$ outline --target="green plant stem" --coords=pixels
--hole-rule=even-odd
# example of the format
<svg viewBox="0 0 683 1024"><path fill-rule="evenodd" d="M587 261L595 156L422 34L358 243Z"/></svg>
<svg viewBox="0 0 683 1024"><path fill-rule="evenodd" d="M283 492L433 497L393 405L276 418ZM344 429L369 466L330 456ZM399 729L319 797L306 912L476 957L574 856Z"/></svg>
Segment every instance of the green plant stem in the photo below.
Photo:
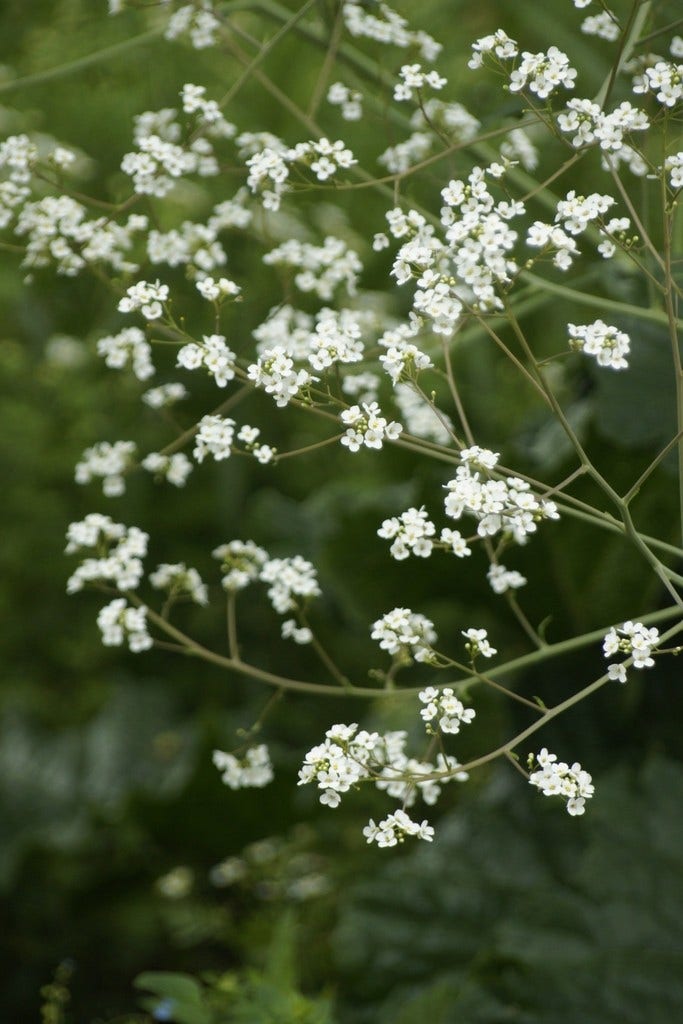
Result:
<svg viewBox="0 0 683 1024"><path fill-rule="evenodd" d="M180 645L187 656L197 658L239 675L243 675L285 690L328 696L340 697L340 690L335 686L320 684L279 676L249 664L237 658L223 656L203 646L168 622L152 609L146 606L149 621ZM597 630L551 644L490 669L486 675L493 679L521 670L589 646L602 640L609 626ZM350 683L345 688L348 695L356 698L374 700L389 697L413 697L421 691L423 686L386 689L363 687ZM640 620L646 625L659 623L680 614L680 607L671 607L641 616ZM476 674L469 674L466 678L457 682L458 687L470 686L480 680ZM138 608L145 604L134 592L126 592L127 599ZM439 688L450 684L433 683Z"/></svg>

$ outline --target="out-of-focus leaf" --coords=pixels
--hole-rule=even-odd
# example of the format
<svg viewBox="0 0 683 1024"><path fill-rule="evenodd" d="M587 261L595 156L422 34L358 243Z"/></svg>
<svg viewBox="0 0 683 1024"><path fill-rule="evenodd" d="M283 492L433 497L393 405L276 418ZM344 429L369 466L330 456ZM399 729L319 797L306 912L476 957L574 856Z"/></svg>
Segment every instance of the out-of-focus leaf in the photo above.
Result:
<svg viewBox="0 0 683 1024"><path fill-rule="evenodd" d="M495 1024L509 1020L526 1024L662 1024L676 1018L683 1000L683 771L679 765L655 759L637 776L621 770L598 782L598 791L584 821L570 820L557 805L518 808L501 785L491 800L461 808L456 815L443 820L435 844L381 866L374 877L359 885L339 924L336 939L337 959L346 978L344 1024L420 1024L431 1005L438 1024Z"/></svg>

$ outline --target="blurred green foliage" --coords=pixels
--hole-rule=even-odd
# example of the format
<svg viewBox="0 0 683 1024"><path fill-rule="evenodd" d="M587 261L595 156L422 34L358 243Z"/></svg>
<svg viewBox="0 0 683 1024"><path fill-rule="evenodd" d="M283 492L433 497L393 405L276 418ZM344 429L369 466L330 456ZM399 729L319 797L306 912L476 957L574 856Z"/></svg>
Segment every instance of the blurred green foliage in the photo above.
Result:
<svg viewBox="0 0 683 1024"><path fill-rule="evenodd" d="M94 624L97 601L65 597L64 530L100 500L73 485L73 464L94 440L132 436L151 447L169 440L173 431L140 407L138 384L101 368L94 341L117 323L110 292L95 279L61 280L41 271L28 284L9 253L0 263L0 472L2 477L0 760L1 1019L56 1024L166 1019L182 1024L385 1024L504 1024L658 1024L675 1020L681 992L681 780L679 727L683 706L676 663L591 702L548 729L547 738L588 763L599 785L594 809L580 824L543 805L514 780L483 773L445 802L434 848L383 858L364 849L357 824L381 805L366 792L332 815L294 785L300 755L333 721L353 719L360 711L341 699L323 705L287 697L266 727L279 769L277 783L257 795L227 793L210 764L210 752L256 721L269 693L164 652L137 658L102 650ZM101 509L151 531L157 560L183 559L209 573L211 547L234 536L250 536L276 554L300 553L318 564L325 597L320 609L320 636L344 651L349 675L364 674L371 655L366 623L395 603L405 584L405 568L390 561L375 529L383 517L438 496L445 472L400 453L380 459L326 452L275 470L242 464L200 470L191 491L161 501L152 481L133 481L127 497ZM137 112L175 104L181 83L198 80L220 96L240 74L239 62L220 53L201 54L147 36L159 12L106 19L104 3L87 0L6 0L0 11L0 126L49 134L86 152L82 188L102 197L120 197L125 184L118 170ZM622 540L574 521L563 526L563 546L540 536L535 552L520 551L518 568L533 571L526 610L555 639L632 615L635 605L655 606L659 596L645 568ZM629 379L566 371L558 384L565 410L615 488L626 490L669 436L669 384L659 331L638 326L644 385L635 393ZM453 355L478 441L498 446L504 433L510 463L563 478L569 463L553 422L481 337L470 337ZM468 106L495 121L519 109L487 81L466 76L463 57L471 40L499 23L533 50L547 45L546 21L531 2L429 0L406 13L447 43L441 67ZM435 576L432 565L410 566L411 600L445 631L465 613L522 653L512 618L494 605L480 571L452 569ZM387 268L369 251L368 223L380 229L387 198L365 192L362 203L337 195L339 212L302 205L302 219L316 238L333 218L369 261L365 287L383 292ZM312 671L308 652L263 642L273 625L266 603L256 598L241 610L242 643L266 667L304 676ZM304 103L324 56L293 35L268 56L263 69ZM596 91L609 65L609 48L579 36L570 3L552 13L553 42L571 52L586 75L586 94ZM241 128L267 128L297 140L303 129L254 78L229 113ZM663 464L634 508L639 528L672 540L676 496L669 467ZM601 663L595 650L532 675L526 685L549 702L566 696ZM249 399L249 415L288 448L313 441L306 416L279 417L259 396ZM548 349L576 308L553 297L529 305L524 328ZM477 750L517 724L518 714L484 696ZM604 293L640 302L636 283L587 258L581 269ZM262 286L232 325L235 346L244 348L272 302ZM230 244L230 273L279 288L237 234ZM223 643L220 614L185 611L183 624L219 647ZM375 117L354 130L353 148L362 157L376 148L375 130L394 142L393 128ZM40 78L44 72L144 34L144 39L69 73ZM468 164L449 161L405 192L416 200ZM175 200L168 217L202 216L208 197L188 189ZM397 705L368 710L377 726L412 728L409 709ZM241 24L259 40L275 30L267 20L245 13ZM208 387L195 393L187 422L215 401ZM230 171L215 184L214 202L237 187ZM662 22L677 16L675 3L659 5ZM544 166L555 167L553 145L543 151ZM588 171L573 186L590 190Z"/></svg>

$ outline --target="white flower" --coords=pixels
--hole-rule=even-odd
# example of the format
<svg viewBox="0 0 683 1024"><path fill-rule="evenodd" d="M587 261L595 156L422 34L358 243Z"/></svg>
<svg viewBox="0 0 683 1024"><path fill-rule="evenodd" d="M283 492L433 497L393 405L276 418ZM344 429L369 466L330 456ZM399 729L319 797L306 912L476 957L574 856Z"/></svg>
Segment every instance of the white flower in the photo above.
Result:
<svg viewBox="0 0 683 1024"><path fill-rule="evenodd" d="M362 119L362 94L356 90L352 90L339 81L331 85L327 94L327 101L332 105L336 105L341 107L341 113L343 118L348 121L356 121Z"/></svg>
<svg viewBox="0 0 683 1024"><path fill-rule="evenodd" d="M582 815L585 810L585 800L591 798L594 792L591 776L581 768L580 764L576 762L570 766L563 762L558 762L556 756L548 752L547 748L543 748L538 755L529 754L529 765L537 764L539 769L530 775L529 782L547 796L561 796L566 800L568 813L573 816Z"/></svg>
<svg viewBox="0 0 683 1024"><path fill-rule="evenodd" d="M97 624L102 633L102 643L106 646L121 646L126 641L131 651L137 653L152 647L153 642L147 631L146 616L147 609L143 606L138 608L128 606L125 598L117 598L101 609L97 618Z"/></svg>
<svg viewBox="0 0 683 1024"><path fill-rule="evenodd" d="M447 84L447 80L439 75L434 71L424 72L420 64L402 65L399 71L400 82L394 87L394 100L403 101L412 99L414 91L422 90L426 86L435 90L440 90Z"/></svg>
<svg viewBox="0 0 683 1024"><path fill-rule="evenodd" d="M415 837L430 842L434 839L434 830L425 819L420 823L412 821L405 811L398 810L376 825L372 818L363 830L363 834L369 844L375 842L381 848L391 847L403 842L407 836Z"/></svg>
<svg viewBox="0 0 683 1024"><path fill-rule="evenodd" d="M142 399L150 408L159 409L170 406L177 401L184 399L188 393L184 385L180 383L168 383L151 389L143 394Z"/></svg>
<svg viewBox="0 0 683 1024"><path fill-rule="evenodd" d="M605 657L609 658L618 653L632 656L633 662L633 667L637 669L654 667L653 653L659 641L659 630L655 627L648 628L642 623L629 620L618 627L610 629L605 636L603 643L603 650ZM610 665L607 670L611 679L617 678L622 682L626 682L625 669L620 665Z"/></svg>
<svg viewBox="0 0 683 1024"><path fill-rule="evenodd" d="M428 661L433 654L432 645L438 640L432 622L420 613L414 613L408 608L395 608L373 623L371 635L372 639L378 640L380 648L392 655L400 654L405 657L411 657L420 662Z"/></svg>
<svg viewBox="0 0 683 1024"><path fill-rule="evenodd" d="M158 280L152 283L141 281L127 289L126 296L120 300L117 307L120 312L128 313L140 310L145 318L151 321L161 318L163 314L163 304L167 302L169 297L169 289L167 285L162 285Z"/></svg>
<svg viewBox="0 0 683 1024"><path fill-rule="evenodd" d="M491 563L487 573L487 577L493 591L497 594L501 594L511 589L518 589L525 585L527 581L517 570L508 570L504 565Z"/></svg>
<svg viewBox="0 0 683 1024"><path fill-rule="evenodd" d="M268 560L268 553L252 541L234 540L219 546L212 552L213 557L220 560L223 574L222 584L225 591L239 591L258 579L261 570Z"/></svg>
<svg viewBox="0 0 683 1024"><path fill-rule="evenodd" d="M213 377L217 385L222 388L235 377L235 354L226 344L226 340L224 336L216 334L203 337L202 344L191 343L184 346L179 350L177 358L177 366L190 370L196 369L203 365Z"/></svg>
<svg viewBox="0 0 683 1024"><path fill-rule="evenodd" d="M297 644L302 645L306 645L311 643L313 639L312 631L307 627L298 627L295 619L288 619L283 621L281 628L281 634L284 639L291 639Z"/></svg>
<svg viewBox="0 0 683 1024"><path fill-rule="evenodd" d="M117 441L113 443L101 442L85 450L75 469L75 481L79 484L89 484L93 479L101 478L103 482L103 493L109 497L119 496L125 492L124 474L132 465L136 451L136 444L131 441Z"/></svg>
<svg viewBox="0 0 683 1024"><path fill-rule="evenodd" d="M396 441L402 430L402 426L394 421L388 422L381 414L381 410L375 401L361 405L355 405L341 413L341 421L348 428L341 438L341 443L352 452L356 452L363 446L373 449L381 449L385 440Z"/></svg>
<svg viewBox="0 0 683 1024"><path fill-rule="evenodd" d="M259 574L260 580L271 584L267 593L275 611L282 614L297 608L296 598L308 599L321 595L314 566L297 554L293 558L270 559L263 564Z"/></svg>
<svg viewBox="0 0 683 1024"><path fill-rule="evenodd" d="M159 453L153 452L144 457L141 464L144 469L166 480L174 486L183 488L193 468L191 461L184 453L179 452L166 456Z"/></svg>
<svg viewBox="0 0 683 1024"><path fill-rule="evenodd" d="M200 420L195 438L195 446L193 450L193 455L198 462L202 462L208 453L217 461L223 460L231 456L234 435L235 421L229 418L224 418L218 415L213 416L207 415Z"/></svg>
<svg viewBox="0 0 683 1024"><path fill-rule="evenodd" d="M492 648L487 639L487 631L483 629L469 628L461 633L466 639L466 646L472 662L478 654L489 659L497 653L496 649Z"/></svg>
<svg viewBox="0 0 683 1024"><path fill-rule="evenodd" d="M581 25L581 30L584 34L598 37L608 41L615 41L619 38L620 32L619 23L609 11L604 11L598 14L590 16L584 19Z"/></svg>
<svg viewBox="0 0 683 1024"><path fill-rule="evenodd" d="M213 764L222 773L221 781L234 790L245 788L262 788L273 780L273 770L267 746L261 744L248 749L243 758L238 758L232 754L219 750L213 750Z"/></svg>
<svg viewBox="0 0 683 1024"><path fill-rule="evenodd" d="M92 512L82 521L71 523L68 528L66 554L72 554L91 549L96 552L97 557L87 557L68 580L66 592L70 594L79 591L89 582L112 582L121 590L133 590L138 586L143 574L142 558L147 554L148 535L136 527L127 528L121 524L115 523L107 516Z"/></svg>
<svg viewBox="0 0 683 1024"><path fill-rule="evenodd" d="M130 361L136 377L140 380L146 380L156 372L151 360L151 347L147 341L142 330L136 327L130 327L122 330L116 335L103 337L97 343L98 354L104 357L106 365L111 368L122 369Z"/></svg>
<svg viewBox="0 0 683 1024"><path fill-rule="evenodd" d="M428 518L425 509L410 508L398 518L393 517L384 521L377 533L381 538L394 540L389 551L394 559L400 560L408 557L411 553L419 557L426 558L431 554L433 546L432 538L435 533L435 526Z"/></svg>
<svg viewBox="0 0 683 1024"><path fill-rule="evenodd" d="M475 717L474 709L465 707L461 701L456 697L452 688L446 687L440 690L434 687L428 687L419 693L419 699L425 706L420 710L420 715L425 723L429 733L434 733L435 727L447 734L457 734L462 724L469 724Z"/></svg>
<svg viewBox="0 0 683 1024"><path fill-rule="evenodd" d="M504 479L486 478L497 461L497 454L475 447L461 451L462 464L458 467L455 478L446 485L448 493L444 502L446 514L452 518L459 519L466 513L474 516L478 523L477 534L482 537L503 533L519 544L524 544L529 534L535 532L539 521L559 518L555 503L532 494L529 484L519 478L509 476Z"/></svg>
<svg viewBox="0 0 683 1024"><path fill-rule="evenodd" d="M614 327L606 324L598 318L594 323L586 325L567 324L571 347L581 351L596 358L598 365L618 370L629 367L626 357L630 350L630 340L628 335Z"/></svg>
<svg viewBox="0 0 683 1024"><path fill-rule="evenodd" d="M577 71L569 65L569 57L555 46L551 46L546 53L531 53L525 50L521 55L521 60L515 69L511 72L509 88L511 92L517 92L527 88L541 99L547 99L560 85L567 89L573 89Z"/></svg>
<svg viewBox="0 0 683 1024"><path fill-rule="evenodd" d="M208 605L208 591L197 570L182 563L175 564L163 563L148 577L153 588L167 590L172 597L188 597L197 604Z"/></svg>

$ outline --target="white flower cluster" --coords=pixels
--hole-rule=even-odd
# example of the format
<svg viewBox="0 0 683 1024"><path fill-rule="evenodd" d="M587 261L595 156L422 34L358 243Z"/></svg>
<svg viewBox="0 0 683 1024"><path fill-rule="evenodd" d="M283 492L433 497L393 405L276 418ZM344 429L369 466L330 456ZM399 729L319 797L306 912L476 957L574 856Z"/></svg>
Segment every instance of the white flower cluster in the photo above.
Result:
<svg viewBox="0 0 683 1024"><path fill-rule="evenodd" d="M146 619L147 609L143 606L136 608L128 606L125 598L116 598L100 610L97 619L97 624L102 634L102 642L104 646L122 646L126 641L131 652L136 653L149 649L153 646L153 641L148 632Z"/></svg>
<svg viewBox="0 0 683 1024"><path fill-rule="evenodd" d="M350 295L356 295L358 277L363 268L357 253L348 247L344 240L331 236L325 238L322 247L294 239L289 239L265 255L262 261L268 265L287 266L300 270L294 277L295 284L302 292L315 294L324 301L331 300L337 287L343 284Z"/></svg>
<svg viewBox="0 0 683 1024"><path fill-rule="evenodd" d="M147 552L148 535L136 527L127 528L123 525L113 522L110 517L92 512L84 520L72 523L68 526L66 554L80 553L85 550L94 549L97 557L87 557L67 581L67 593L71 594L80 591L88 582L112 582L121 590L132 590L138 587L143 574L142 560Z"/></svg>
<svg viewBox="0 0 683 1024"><path fill-rule="evenodd" d="M183 452L178 452L168 455L156 452L152 452L143 458L141 464L142 468L176 487L183 487L193 468L191 461Z"/></svg>
<svg viewBox="0 0 683 1024"><path fill-rule="evenodd" d="M268 553L252 541L234 540L219 546L212 551L213 557L221 560L221 568L223 573L222 586L227 591L238 591L244 589L251 583L259 579L260 571L268 560Z"/></svg>
<svg viewBox="0 0 683 1024"><path fill-rule="evenodd" d="M633 244L637 241L637 236L628 238L626 233L632 225L628 217L620 217L618 218L612 218L599 230L603 240L597 247L597 251L606 259L611 258L616 251L617 243L626 248Z"/></svg>
<svg viewBox="0 0 683 1024"><path fill-rule="evenodd" d="M570 190L564 199L558 202L555 218L555 222L561 224L564 230L573 235L581 234L592 222L602 217L616 202L612 196L592 192L589 196L577 195L576 190Z"/></svg>
<svg viewBox="0 0 683 1024"><path fill-rule="evenodd" d="M660 639L658 629L654 627L648 628L641 622L635 622L628 620L619 627L610 629L604 638L603 647L604 657L610 658L617 654L632 656L633 667L637 669L654 667L654 659L652 655ZM608 665L608 673L610 678L625 683L627 679L625 664L620 663Z"/></svg>
<svg viewBox="0 0 683 1024"><path fill-rule="evenodd" d="M218 415L205 415L199 422L197 432L195 436L195 446L193 450L193 455L197 461L201 463L207 455L211 455L217 462L229 458L232 452L235 430L235 421L229 418L225 418Z"/></svg>
<svg viewBox="0 0 683 1024"><path fill-rule="evenodd" d="M253 455L257 461L263 465L267 464L273 461L277 453L277 449L267 444L260 443L258 439L261 432L259 428L245 424L239 430L237 434L237 440L241 442L244 446L245 451Z"/></svg>
<svg viewBox="0 0 683 1024"><path fill-rule="evenodd" d="M181 95L183 111L188 114L195 115L197 126L205 130L214 137L232 138L236 131L234 124L226 121L216 100L206 99L206 87L191 83L187 83L182 86Z"/></svg>
<svg viewBox="0 0 683 1024"><path fill-rule="evenodd" d="M327 370L335 363L348 364L361 361L364 353L361 336L362 332L358 314L351 310L343 309L338 311L324 307L316 315L315 327L309 338L308 362L314 370L321 372Z"/></svg>
<svg viewBox="0 0 683 1024"><path fill-rule="evenodd" d="M469 628L461 633L466 639L465 647L469 655L471 661L474 662L475 658L480 655L487 658L493 657L498 651L491 646L487 638L487 633L486 629Z"/></svg>
<svg viewBox="0 0 683 1024"><path fill-rule="evenodd" d="M385 3L381 2L374 9L377 13L370 13L363 4L354 0L345 0L343 12L346 29L354 37L368 38L380 43L392 45L402 48L418 47L423 60L434 61L443 47L424 31L410 29L406 20Z"/></svg>
<svg viewBox="0 0 683 1024"><path fill-rule="evenodd" d="M547 52L532 53L528 51L522 51L520 61L510 74L509 85L510 92L518 92L527 88L541 99L546 99L558 88L562 86L567 89L573 89L577 73L570 65L568 56L555 46L551 46ZM476 40L472 47L473 53L467 65L473 70L482 67L486 57L490 55L495 65L501 66L502 62L512 60L520 56L516 41L507 36L503 30L498 30L494 33Z"/></svg>
<svg viewBox="0 0 683 1024"><path fill-rule="evenodd" d="M406 837L414 837L431 842L434 836L434 830L425 819L420 823L414 822L404 810L398 810L377 824L371 818L368 824L363 830L363 834L369 844L375 842L381 848L392 847L404 841Z"/></svg>
<svg viewBox="0 0 683 1024"><path fill-rule="evenodd" d="M133 190L138 194L164 198L180 179L189 174L196 174L202 177L215 176L220 169L209 136L224 138L234 135L235 127L224 120L214 101L202 101L200 93L195 103L195 91L203 88L189 84L183 91L184 102L191 96L189 105L196 114L195 128L200 130L186 148L181 144L182 130L177 120L178 110L171 108L144 112L135 118L134 139L137 149L124 155L120 167L132 180Z"/></svg>
<svg viewBox="0 0 683 1024"><path fill-rule="evenodd" d="M301 645L306 645L312 643L313 639L313 634L310 628L306 626L298 626L296 619L287 619L282 622L281 629L281 635L283 639L290 639L295 643Z"/></svg>
<svg viewBox="0 0 683 1024"><path fill-rule="evenodd" d="M184 266L191 275L208 273L227 263L227 256L221 244L217 240L215 228L208 224L200 224L186 221L177 229L172 229L167 232L161 232L155 229L150 231L147 240L147 253L150 263L155 266L165 264L171 267Z"/></svg>
<svg viewBox="0 0 683 1024"><path fill-rule="evenodd" d="M257 362L249 366L247 371L248 377L255 385L272 395L278 407L283 408L294 398L298 397L301 391L319 379L313 376L304 368L296 368L294 361L284 346L276 345L266 350L258 357Z"/></svg>
<svg viewBox="0 0 683 1024"><path fill-rule="evenodd" d="M423 801L430 806L436 803L441 793L442 785L450 781L463 782L469 780L469 773L458 770L461 766L455 757L438 753L435 764L408 757L401 749L392 752L391 762L382 768L380 777L375 779L376 788L386 792L390 797L400 800L404 808L414 806L418 794ZM398 742L392 741L392 746L398 747L401 737L408 735L400 732L385 735L384 740L388 743L389 737L396 737ZM439 773L441 778L424 778Z"/></svg>
<svg viewBox="0 0 683 1024"><path fill-rule="evenodd" d="M430 368L434 365L428 355L420 350L415 344L402 340L397 344L389 345L385 354L379 356L379 360L390 377L394 385L405 379L414 379L421 370Z"/></svg>
<svg viewBox="0 0 683 1024"><path fill-rule="evenodd" d="M156 589L167 590L171 598L189 597L193 602L204 606L208 604L208 591L197 570L182 563L173 564L161 563L149 577L151 585Z"/></svg>
<svg viewBox="0 0 683 1024"><path fill-rule="evenodd" d="M518 46L516 41L508 36L501 28L494 33L480 38L472 44L472 55L468 62L468 68L475 70L483 66L486 56L491 55L500 62L513 59L518 55Z"/></svg>
<svg viewBox="0 0 683 1024"><path fill-rule="evenodd" d="M194 3L186 4L176 10L171 16L164 33L164 37L171 41L187 35L193 48L198 49L203 49L215 46L218 40L217 34L220 27L220 22L214 14L211 0L200 0L200 4Z"/></svg>
<svg viewBox="0 0 683 1024"><path fill-rule="evenodd" d="M300 772L298 786L315 782L320 792L320 803L333 808L339 806L342 794L363 782L373 781L376 788L401 801L404 807L410 807L415 803L418 793L429 806L435 804L440 794L443 783L454 780L466 781L468 774L457 770L460 766L454 757L439 754L435 764L408 757L405 750L407 735L406 731L393 731L382 735L376 732L359 731L356 722L349 725L337 724L327 730L324 741L311 749L306 755ZM437 773L444 773L441 779L427 778Z"/></svg>
<svg viewBox="0 0 683 1024"><path fill-rule="evenodd" d="M115 441L113 444L109 442L101 442L85 450L75 469L75 482L82 485L90 483L94 479L101 478L103 483L103 494L108 497L119 496L125 492L124 474L132 467L136 451L136 443L131 441Z"/></svg>
<svg viewBox="0 0 683 1024"><path fill-rule="evenodd" d="M432 539L435 533L435 525L429 520L427 511L423 508L410 508L399 516L385 519L377 533L380 538L393 540L390 550L391 556L397 560L407 559L411 553L418 557L426 558L430 556L434 545Z"/></svg>
<svg viewBox="0 0 683 1024"><path fill-rule="evenodd" d="M210 276L201 278L196 284L196 287L201 296L208 301L219 303L223 302L228 298L234 298L240 294L241 288L234 282L229 279L222 277L217 280Z"/></svg>
<svg viewBox="0 0 683 1024"><path fill-rule="evenodd" d="M624 136L633 132L646 130L649 126L649 120L644 111L634 106L629 101L624 101L611 113L604 113L600 105L589 99L574 98L567 103L567 111L558 115L557 124L561 131L573 135L572 144L575 148L581 148L596 142L605 153L615 154L625 150L627 159L631 160L634 152L624 141Z"/></svg>
<svg viewBox="0 0 683 1024"><path fill-rule="evenodd" d="M433 656L433 645L438 638L432 622L423 615L406 608L395 608L374 622L372 627L371 638L379 641L379 647L392 655L398 655L407 660L413 658L419 662L428 662Z"/></svg>
<svg viewBox="0 0 683 1024"><path fill-rule="evenodd" d="M118 334L104 337L97 341L97 353L105 358L105 363L109 368L122 369L130 362L135 376L140 380L145 380L156 373L151 358L151 346L146 340L144 333L139 327L130 327L122 329Z"/></svg>
<svg viewBox="0 0 683 1024"><path fill-rule="evenodd" d="M586 325L567 324L571 347L584 353L595 357L599 366L607 367L617 370L628 368L627 356L630 350L630 340L627 334L613 326L606 324L599 318L594 323Z"/></svg>
<svg viewBox="0 0 683 1024"><path fill-rule="evenodd" d="M143 394L142 399L151 409L160 409L165 408L187 397L188 391L182 383L170 382L148 390Z"/></svg>
<svg viewBox="0 0 683 1024"><path fill-rule="evenodd" d="M193 342L185 345L178 352L176 365L191 371L204 366L213 377L218 387L223 388L235 377L235 353L227 346L225 336L214 334L208 336L204 335L202 343Z"/></svg>
<svg viewBox="0 0 683 1024"><path fill-rule="evenodd" d="M488 474L497 464L498 454L475 446L460 452L461 463L456 472L456 477L446 484L445 512L448 516L457 520L465 513L472 515L478 521L477 532L480 537L492 536L498 533L509 535L517 544L525 544L528 535L536 531L538 522L547 519L558 519L559 515L555 503L546 499L538 498L532 493L528 483L516 477L497 479Z"/></svg>
<svg viewBox="0 0 683 1024"><path fill-rule="evenodd" d="M526 242L530 247L539 249L544 253L554 251L553 263L558 269L566 270L572 265L573 259L580 252L573 236L580 234L594 221L599 220L615 202L613 197L596 193L587 196L577 195L575 190L571 190L564 199L558 202L553 225L537 220L528 229ZM616 219L609 222L610 227L622 222ZM602 253L605 257L610 252L607 246Z"/></svg>
<svg viewBox="0 0 683 1024"><path fill-rule="evenodd" d="M537 756L529 755L530 765L537 764L539 769L529 776L529 783L542 791L544 796L560 796L566 800L568 813L573 816L585 814L585 800L593 796L594 788L590 774L583 770L578 762L571 765L557 761L556 755L550 753L544 747Z"/></svg>
<svg viewBox="0 0 683 1024"><path fill-rule="evenodd" d="M405 140L387 148L377 158L377 162L386 168L392 174L402 174L426 157L431 151L433 147L433 135L425 131L418 131L413 133Z"/></svg>
<svg viewBox="0 0 683 1024"><path fill-rule="evenodd" d="M357 121L362 119L362 95L359 91L351 89L341 82L335 82L330 87L327 94L327 100L331 105L340 107L342 118L348 121Z"/></svg>
<svg viewBox="0 0 683 1024"><path fill-rule="evenodd" d="M326 182L340 169L347 169L358 162L342 140L337 140L333 142L326 138L296 144L289 153L289 159L294 163L299 163L309 167L318 181Z"/></svg>
<svg viewBox="0 0 683 1024"><path fill-rule="evenodd" d="M273 211L278 211L282 196L288 188L289 168L290 164L298 164L310 168L318 181L326 182L341 169L347 169L358 162L342 140L331 141L325 138L295 144L294 148L289 148L274 138L270 144L254 153L245 161L248 171L247 184L252 193L261 195L264 208Z"/></svg>
<svg viewBox="0 0 683 1024"><path fill-rule="evenodd" d="M620 28L618 20L608 11L606 10L598 14L586 17L581 25L581 32L587 35L594 36L601 38L607 41L616 41L620 35Z"/></svg>
<svg viewBox="0 0 683 1024"><path fill-rule="evenodd" d="M313 316L288 304L284 304L271 309L265 321L256 327L252 333L257 342L256 350L259 356L266 356L269 350L277 348L292 359L307 360L310 350L310 336L314 326Z"/></svg>
<svg viewBox="0 0 683 1024"><path fill-rule="evenodd" d="M411 508L397 517L385 519L377 533L381 538L393 540L390 550L391 556L397 560L407 559L411 554L425 558L430 556L435 545L442 547L461 558L471 554L471 550L467 545L465 540L459 532L444 528L438 541L434 540L435 526L429 519L424 507L420 509Z"/></svg>
<svg viewBox="0 0 683 1024"><path fill-rule="evenodd" d="M371 402L353 406L342 412L340 417L342 422L347 429L341 438L341 443L351 452L358 452L362 446L377 450L382 448L384 441L394 441L398 439L403 428L398 422L394 421L389 422L382 414L377 402Z"/></svg>
<svg viewBox="0 0 683 1024"><path fill-rule="evenodd" d="M508 570L503 564L491 564L487 573L487 577L492 590L497 594L502 594L512 589L518 589L525 585L527 581L525 577L516 570Z"/></svg>
<svg viewBox="0 0 683 1024"><path fill-rule="evenodd" d="M465 707L463 703L456 697L452 688L446 687L440 690L434 687L429 687L419 692L419 699L425 706L420 711L420 715L425 724L428 733L432 734L438 729L447 734L455 734L459 733L461 725L469 724L475 717L474 709Z"/></svg>
<svg viewBox="0 0 683 1024"><path fill-rule="evenodd" d="M34 162L37 158L37 150L26 135L14 135L0 142L0 229L5 229L10 225L15 215L15 211L23 205L31 195L30 184Z"/></svg>
<svg viewBox="0 0 683 1024"><path fill-rule="evenodd" d="M169 300L169 287L158 280L154 282L139 281L134 285L127 288L126 296L120 300L117 307L120 312L127 313L140 311L145 318L149 321L160 319L163 314L163 304Z"/></svg>
<svg viewBox="0 0 683 1024"><path fill-rule="evenodd" d="M541 99L547 99L560 85L569 90L573 89L577 71L569 65L569 57L555 46L551 46L546 53L531 53L523 50L519 65L511 72L509 88L511 92L520 92L527 88Z"/></svg>
<svg viewBox="0 0 683 1024"><path fill-rule="evenodd" d="M683 150L666 158L664 165L665 170L670 171L670 185L672 189L676 191L683 188Z"/></svg>
<svg viewBox="0 0 683 1024"><path fill-rule="evenodd" d="M54 263L57 273L67 276L75 276L88 265L104 264L116 271L131 273L137 271L138 265L126 259L125 255L133 246L133 235L147 227L147 217L140 215L131 215L125 224L118 224L105 216L88 221L86 207L68 195L45 197L36 202L27 203L19 213L15 230L18 236L28 235L22 267L44 267Z"/></svg>
<svg viewBox="0 0 683 1024"><path fill-rule="evenodd" d="M435 71L424 72L420 63L402 65L399 71L400 82L394 88L394 99L398 101L406 101L412 99L414 92L422 90L426 86L437 91L441 90L447 83L447 80Z"/></svg>
<svg viewBox="0 0 683 1024"><path fill-rule="evenodd" d="M267 594L275 611L281 615L298 608L298 597L305 601L321 594L314 566L298 554L290 558L276 558L266 561L262 567L259 576L260 580L270 584Z"/></svg>
<svg viewBox="0 0 683 1024"><path fill-rule="evenodd" d="M250 155L246 162L248 170L247 185L251 192L255 194L260 194L264 209L275 211L279 209L282 196L288 188L289 169L287 161L288 148L273 137L272 144L258 150ZM243 138L239 136L238 143Z"/></svg>
<svg viewBox="0 0 683 1024"><path fill-rule="evenodd" d="M658 60L654 67L646 68L643 75L634 82L633 91L637 94L645 94L649 92L654 92L658 101L669 108L673 108L683 97L683 64Z"/></svg>
<svg viewBox="0 0 683 1024"><path fill-rule="evenodd" d="M271 782L274 776L268 749L264 743L248 749L243 758L237 758L232 754L219 750L213 750L213 764L222 774L221 781L233 790L248 788L262 788Z"/></svg>
<svg viewBox="0 0 683 1024"><path fill-rule="evenodd" d="M305 785L314 781L321 792L320 803L335 808L341 803L341 795L360 783L370 778L381 769L385 760L391 760L393 734L388 734L386 744L377 732L370 733L365 730L358 731L358 725L354 723L350 725L336 724L326 731L325 740L308 751L299 773L298 785Z"/></svg>
<svg viewBox="0 0 683 1024"><path fill-rule="evenodd" d="M486 183L486 176L499 177L505 169L498 165L492 165L488 168L474 167L466 182L452 179L441 193L445 205L440 212L455 277L473 292L476 306L483 310L501 309L502 303L495 291L497 285L509 282L518 267L508 256L517 238L517 233L509 227L508 221L525 213L523 203L504 200L496 203ZM432 290L434 274L425 267L425 272L417 284L428 293ZM416 310L423 309L429 316L429 308L416 301ZM453 308L449 316L460 316Z"/></svg>
<svg viewBox="0 0 683 1024"><path fill-rule="evenodd" d="M528 228L526 242L529 247L541 250L541 255L553 253L553 263L558 269L565 270L571 267L574 257L579 255L580 251L573 237L557 224L551 224L541 221L536 221Z"/></svg>

